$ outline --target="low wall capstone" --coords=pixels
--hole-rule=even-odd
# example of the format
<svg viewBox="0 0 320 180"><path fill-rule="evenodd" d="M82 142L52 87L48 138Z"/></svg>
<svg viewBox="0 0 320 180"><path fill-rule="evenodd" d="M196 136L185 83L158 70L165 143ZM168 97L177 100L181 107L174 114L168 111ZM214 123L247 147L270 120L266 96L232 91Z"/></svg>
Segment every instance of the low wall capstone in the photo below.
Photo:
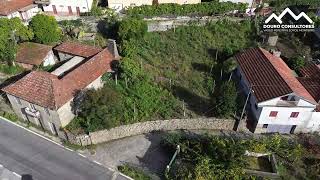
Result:
<svg viewBox="0 0 320 180"><path fill-rule="evenodd" d="M204 118L199 118L197 119L180 119L164 120L150 121L121 126L117 127L107 130L103 130L90 133L89 134L92 144L96 144L105 142L126 137L147 133L154 131L162 131L179 130L183 129L184 130L213 129L218 130L232 130L235 124L235 120L229 119Z"/></svg>

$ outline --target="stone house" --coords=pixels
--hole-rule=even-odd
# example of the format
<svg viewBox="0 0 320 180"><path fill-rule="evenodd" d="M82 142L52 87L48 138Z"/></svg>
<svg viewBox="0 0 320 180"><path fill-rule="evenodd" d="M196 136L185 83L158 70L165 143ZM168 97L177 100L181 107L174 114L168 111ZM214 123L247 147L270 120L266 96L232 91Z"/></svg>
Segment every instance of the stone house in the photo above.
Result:
<svg viewBox="0 0 320 180"><path fill-rule="evenodd" d="M55 60L54 55L52 49L54 47L50 46L36 43L28 42L23 43L19 44L16 57L16 63L26 69L32 70L34 67L38 67L42 65L44 66L53 65L55 64Z"/></svg>
<svg viewBox="0 0 320 180"><path fill-rule="evenodd" d="M108 0L108 7L117 11L118 12L126 8L134 6L151 5L156 2L159 4L172 3L181 4L179 5L186 4L194 4L201 3L201 0L155 0L157 1L153 0Z"/></svg>
<svg viewBox="0 0 320 180"><path fill-rule="evenodd" d="M71 63L74 66L64 66L68 61L55 70L63 73L58 74L40 71L33 71L14 83L7 86L2 89L6 94L16 114L24 120L37 125L54 134L63 136L62 131L59 129L66 126L75 116L73 107L74 99L82 90L90 88L99 88L103 86L102 75L108 72L112 72L111 63L119 59L113 55L109 48L106 48L89 58L84 58L75 65ZM84 49L82 53L86 53Z"/></svg>
<svg viewBox="0 0 320 180"><path fill-rule="evenodd" d="M31 19L34 15L35 16L39 11L38 5L34 4L33 0L0 0L0 18L12 18L17 17L21 19L25 24L29 24L28 23Z"/></svg>
<svg viewBox="0 0 320 180"><path fill-rule="evenodd" d="M237 72L241 86L248 100L247 106L252 114L249 118L248 124L252 127L255 133L272 133L276 132L283 133L292 133L318 131L320 130L319 107L320 89L316 90L318 94L317 100L316 95L312 95L311 90L303 85L307 83L302 83L294 76L293 72L280 57L275 56L266 50L261 48L252 48L240 53L235 56L238 65Z"/></svg>

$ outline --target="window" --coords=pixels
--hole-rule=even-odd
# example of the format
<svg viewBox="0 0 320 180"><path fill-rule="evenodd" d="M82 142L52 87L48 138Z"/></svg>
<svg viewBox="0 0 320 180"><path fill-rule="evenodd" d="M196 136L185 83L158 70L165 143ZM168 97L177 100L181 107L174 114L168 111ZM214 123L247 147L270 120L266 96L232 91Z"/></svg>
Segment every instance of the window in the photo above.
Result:
<svg viewBox="0 0 320 180"><path fill-rule="evenodd" d="M258 109L258 106L255 102L255 109Z"/></svg>
<svg viewBox="0 0 320 180"><path fill-rule="evenodd" d="M16 97L17 98L15 98L18 104L22 105L21 100L20 99Z"/></svg>
<svg viewBox="0 0 320 180"><path fill-rule="evenodd" d="M281 100L286 100L284 101L288 100L288 97L290 96L285 96L281 97Z"/></svg>
<svg viewBox="0 0 320 180"><path fill-rule="evenodd" d="M86 7L83 7L83 9L86 9Z"/></svg>
<svg viewBox="0 0 320 180"><path fill-rule="evenodd" d="M263 124L263 128L267 128L268 126L268 124Z"/></svg>
<svg viewBox="0 0 320 180"><path fill-rule="evenodd" d="M299 112L292 112L290 116L292 118L297 118L299 114Z"/></svg>
<svg viewBox="0 0 320 180"><path fill-rule="evenodd" d="M34 105L35 104L30 104L31 109L36 110L36 109Z"/></svg>
<svg viewBox="0 0 320 180"><path fill-rule="evenodd" d="M277 111L271 111L269 115L269 117L276 117L278 113Z"/></svg>

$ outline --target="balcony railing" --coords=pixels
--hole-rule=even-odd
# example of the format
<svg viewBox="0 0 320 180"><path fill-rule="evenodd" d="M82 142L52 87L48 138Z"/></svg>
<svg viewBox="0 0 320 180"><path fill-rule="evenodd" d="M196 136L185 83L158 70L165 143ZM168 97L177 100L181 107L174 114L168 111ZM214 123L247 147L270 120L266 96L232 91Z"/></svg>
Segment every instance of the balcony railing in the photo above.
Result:
<svg viewBox="0 0 320 180"><path fill-rule="evenodd" d="M39 118L40 116L40 112L36 110L28 108L27 106L25 109L26 114L27 114L33 117Z"/></svg>

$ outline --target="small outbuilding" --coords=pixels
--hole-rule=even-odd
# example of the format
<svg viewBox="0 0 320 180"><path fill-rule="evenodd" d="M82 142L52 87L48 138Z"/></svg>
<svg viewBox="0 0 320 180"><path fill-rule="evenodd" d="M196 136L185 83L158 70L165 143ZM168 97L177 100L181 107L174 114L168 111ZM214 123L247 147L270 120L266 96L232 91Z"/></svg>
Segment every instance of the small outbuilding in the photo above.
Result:
<svg viewBox="0 0 320 180"><path fill-rule="evenodd" d="M29 42L25 42L20 44L19 45L16 58L16 63L26 69L32 69L35 67L53 65L55 64L55 60L54 55L52 50L52 46Z"/></svg>

